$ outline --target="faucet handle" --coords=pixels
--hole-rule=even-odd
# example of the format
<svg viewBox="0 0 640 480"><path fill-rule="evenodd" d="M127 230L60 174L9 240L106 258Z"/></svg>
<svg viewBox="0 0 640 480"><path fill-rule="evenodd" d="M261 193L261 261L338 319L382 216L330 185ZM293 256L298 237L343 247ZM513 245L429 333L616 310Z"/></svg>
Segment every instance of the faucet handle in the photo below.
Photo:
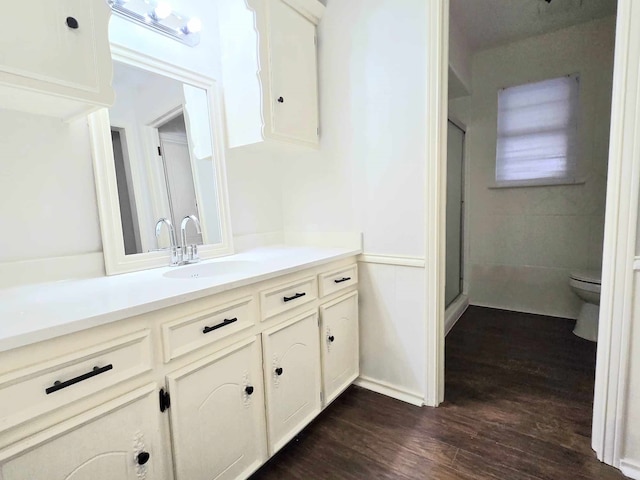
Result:
<svg viewBox="0 0 640 480"><path fill-rule="evenodd" d="M198 253L198 246L197 244L193 244L189 247L191 247L190 257L190 261L195 262L201 261Z"/></svg>

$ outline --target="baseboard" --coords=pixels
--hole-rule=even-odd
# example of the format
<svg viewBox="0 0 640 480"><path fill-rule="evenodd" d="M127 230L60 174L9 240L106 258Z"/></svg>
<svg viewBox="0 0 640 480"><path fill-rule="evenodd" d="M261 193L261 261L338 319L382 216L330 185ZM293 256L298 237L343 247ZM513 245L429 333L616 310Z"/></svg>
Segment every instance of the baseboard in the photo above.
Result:
<svg viewBox="0 0 640 480"><path fill-rule="evenodd" d="M445 311L445 336L448 334L469 306L469 301L468 296L463 294L458 297Z"/></svg>
<svg viewBox="0 0 640 480"><path fill-rule="evenodd" d="M636 480L640 480L640 464L630 460L624 459L620 459L620 469L624 475L632 479Z"/></svg>
<svg viewBox="0 0 640 480"><path fill-rule="evenodd" d="M390 384L386 382L375 380L371 378L363 376L359 376L354 382L355 385L380 394L417 406L422 407L424 404L424 397L418 394Z"/></svg>
<svg viewBox="0 0 640 480"><path fill-rule="evenodd" d="M25 285L74 279L99 277L105 275L104 259L102 252L97 252L78 255L32 259L13 262L0 263L0 288L8 288Z"/></svg>

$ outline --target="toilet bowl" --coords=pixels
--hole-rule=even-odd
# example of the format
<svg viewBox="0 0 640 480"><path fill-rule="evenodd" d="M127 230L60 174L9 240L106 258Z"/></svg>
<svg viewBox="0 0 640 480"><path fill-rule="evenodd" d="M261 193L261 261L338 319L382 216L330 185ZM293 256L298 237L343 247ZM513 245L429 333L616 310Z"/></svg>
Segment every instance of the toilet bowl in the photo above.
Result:
<svg viewBox="0 0 640 480"><path fill-rule="evenodd" d="M569 284L574 292L582 301L582 305L573 332L576 335L585 339L593 341L597 341L598 331L598 324L601 284L601 273L597 271L583 271L571 273L569 280Z"/></svg>

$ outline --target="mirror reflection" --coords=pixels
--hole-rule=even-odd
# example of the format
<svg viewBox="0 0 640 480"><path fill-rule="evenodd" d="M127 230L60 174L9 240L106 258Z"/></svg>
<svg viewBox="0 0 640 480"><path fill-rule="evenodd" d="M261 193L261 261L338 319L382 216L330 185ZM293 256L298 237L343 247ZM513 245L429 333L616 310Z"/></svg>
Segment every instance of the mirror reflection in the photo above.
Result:
<svg viewBox="0 0 640 480"><path fill-rule="evenodd" d="M186 229L187 244L219 244L222 240L216 188L212 136L207 91L155 73L115 61L113 86L116 93L116 101L109 111L124 247L127 255L167 249L171 246L169 228L155 228L164 218L174 226L176 236L180 238L180 226L184 218L192 215L199 219L202 233L198 233L196 222L188 222Z"/></svg>

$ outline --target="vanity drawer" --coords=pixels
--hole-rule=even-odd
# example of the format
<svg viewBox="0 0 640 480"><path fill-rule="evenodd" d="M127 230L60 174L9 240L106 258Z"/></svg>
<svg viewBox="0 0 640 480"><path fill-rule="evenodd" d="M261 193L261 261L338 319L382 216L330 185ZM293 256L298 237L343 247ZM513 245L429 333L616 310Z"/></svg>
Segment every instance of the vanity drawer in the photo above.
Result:
<svg viewBox="0 0 640 480"><path fill-rule="evenodd" d="M164 349L164 358L166 363L185 354L255 325L256 321L255 304L253 295L238 300L217 306L211 309L204 311L162 325Z"/></svg>
<svg viewBox="0 0 640 480"><path fill-rule="evenodd" d="M150 330L145 330L107 342L85 350L3 375L0 379L0 431L4 430L44 414L121 382L151 370L152 362Z"/></svg>
<svg viewBox="0 0 640 480"><path fill-rule="evenodd" d="M358 283L357 265L354 264L349 266L328 272L319 274L319 286L320 298L348 288Z"/></svg>
<svg viewBox="0 0 640 480"><path fill-rule="evenodd" d="M304 278L299 280L278 286L260 293L260 299L262 319L265 320L286 311L313 301L317 298L317 278L314 276Z"/></svg>

